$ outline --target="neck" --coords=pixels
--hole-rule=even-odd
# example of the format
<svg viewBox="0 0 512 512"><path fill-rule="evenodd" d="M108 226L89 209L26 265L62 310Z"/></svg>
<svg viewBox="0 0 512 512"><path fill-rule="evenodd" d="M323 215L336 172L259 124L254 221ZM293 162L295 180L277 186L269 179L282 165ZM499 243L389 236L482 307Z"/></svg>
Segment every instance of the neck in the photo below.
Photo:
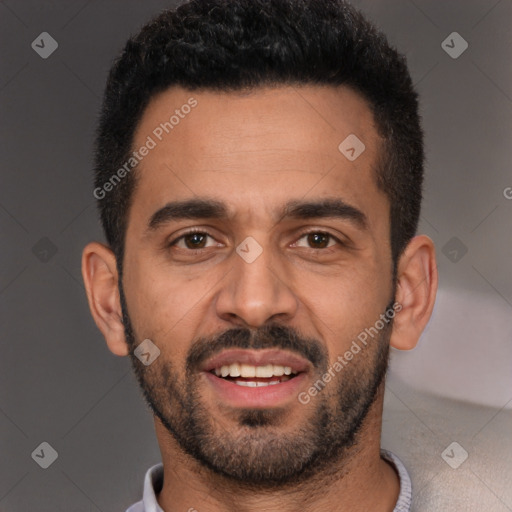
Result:
<svg viewBox="0 0 512 512"><path fill-rule="evenodd" d="M391 465L380 458L380 441L383 395L383 387L366 418L355 445L344 454L343 460L335 462L305 481L278 489L263 490L251 488L249 484L240 484L212 472L184 453L159 420L155 417L155 427L160 446L164 468L164 480L162 489L157 498L162 509L166 512L188 511L231 512L299 512L311 512L320 510L392 512L399 496L399 479Z"/></svg>

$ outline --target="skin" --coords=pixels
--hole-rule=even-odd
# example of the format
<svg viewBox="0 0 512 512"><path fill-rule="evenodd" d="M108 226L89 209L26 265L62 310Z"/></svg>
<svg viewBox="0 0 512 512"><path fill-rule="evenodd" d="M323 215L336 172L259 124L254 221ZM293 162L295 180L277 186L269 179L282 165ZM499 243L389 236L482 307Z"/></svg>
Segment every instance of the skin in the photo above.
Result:
<svg viewBox="0 0 512 512"><path fill-rule="evenodd" d="M138 169L139 179L129 214L123 268L123 287L137 343L149 337L160 349L159 366L147 367L149 373L170 364L181 382L185 382L185 361L192 343L238 327L257 329L272 322L294 328L323 347L330 364L347 351L358 334L375 323L393 295L401 307L384 342L397 349L408 350L414 348L431 315L438 286L434 244L427 235L414 236L399 259L396 288L393 288L388 198L376 186L374 168L378 160L380 141L367 103L351 89L315 86L281 87L242 94L184 90L175 86L153 98L145 111L136 133L133 148L141 147L155 128L192 96L199 104L144 158ZM382 383L360 429L355 445L300 484L279 488L250 488L215 473L185 452L156 414L155 427L164 466L164 486L157 499L165 512L191 509L215 511L312 511L316 510L393 511L399 492L399 480L393 468L379 456L384 387ZM109 248L95 241L84 248L82 270L91 312L112 353L127 356L131 349L123 324L115 256ZM309 425L320 399L332 407L344 381L372 368L373 346L349 363L351 371L343 371L307 406L291 399L280 418L277 435L295 434L297 425ZM369 229L361 230L353 220L337 218L281 219L281 207L289 200L311 200L337 196L366 214ZM232 215L227 219L189 219L169 222L152 231L147 229L149 218L169 201L209 197L224 202ZM238 421L239 414L222 405L206 382L198 380L201 404L220 432L235 435L245 432ZM195 227L211 236L201 254L192 254L184 239L177 248L165 245ZM356 134L367 148L353 163L340 153L338 145L350 134ZM249 235L262 247L261 256L248 264L234 250ZM327 251L303 234L304 229L337 236L346 246L329 239ZM312 374L303 389L307 390L314 381Z"/></svg>

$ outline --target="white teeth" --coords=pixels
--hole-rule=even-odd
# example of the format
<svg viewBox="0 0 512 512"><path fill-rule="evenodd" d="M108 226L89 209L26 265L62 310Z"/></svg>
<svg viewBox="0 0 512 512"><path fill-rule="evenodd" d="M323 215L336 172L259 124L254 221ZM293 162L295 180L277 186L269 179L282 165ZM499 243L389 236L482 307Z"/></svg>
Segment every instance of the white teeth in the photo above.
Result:
<svg viewBox="0 0 512 512"><path fill-rule="evenodd" d="M233 382L238 385L248 387L260 387L279 384L281 382L277 381L271 381L267 383L265 382L245 381L237 381L239 380Z"/></svg>
<svg viewBox="0 0 512 512"><path fill-rule="evenodd" d="M256 375L256 367L245 364L242 364L240 368L240 376L243 377L255 377Z"/></svg>
<svg viewBox="0 0 512 512"><path fill-rule="evenodd" d="M267 378L286 375L296 374L296 372L292 372L291 367L286 366L269 364L261 366L255 366L246 364L232 363L232 364L219 367L214 369L215 375L219 377L241 377L248 378L252 377Z"/></svg>
<svg viewBox="0 0 512 512"><path fill-rule="evenodd" d="M273 368L273 375L277 376L281 376L284 375L284 367L282 366L274 365Z"/></svg>
<svg viewBox="0 0 512 512"><path fill-rule="evenodd" d="M251 387L257 387L257 383L254 381L235 381L235 383L242 386Z"/></svg>
<svg viewBox="0 0 512 512"><path fill-rule="evenodd" d="M273 376L273 368L274 368L272 364L269 364L265 366L260 366L256 367L255 371L256 373L255 377L268 378Z"/></svg>
<svg viewBox="0 0 512 512"><path fill-rule="evenodd" d="M230 365L230 373L229 371L230 376L235 377L237 377L241 375L240 370L240 366L238 363L234 363Z"/></svg>

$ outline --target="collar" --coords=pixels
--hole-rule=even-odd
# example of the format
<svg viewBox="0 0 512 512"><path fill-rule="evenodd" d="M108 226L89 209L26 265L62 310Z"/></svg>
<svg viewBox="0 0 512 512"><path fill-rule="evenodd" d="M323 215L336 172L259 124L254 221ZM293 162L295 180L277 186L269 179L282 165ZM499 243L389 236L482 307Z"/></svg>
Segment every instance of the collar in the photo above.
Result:
<svg viewBox="0 0 512 512"><path fill-rule="evenodd" d="M163 464L159 463L149 468L145 474L143 496L143 500L131 506L126 512L165 512L159 505L156 497L163 485ZM398 474L400 482L400 493L393 512L410 512L412 497L412 487L410 477L403 463L398 457L388 450L381 449L381 457L391 463L394 467Z"/></svg>

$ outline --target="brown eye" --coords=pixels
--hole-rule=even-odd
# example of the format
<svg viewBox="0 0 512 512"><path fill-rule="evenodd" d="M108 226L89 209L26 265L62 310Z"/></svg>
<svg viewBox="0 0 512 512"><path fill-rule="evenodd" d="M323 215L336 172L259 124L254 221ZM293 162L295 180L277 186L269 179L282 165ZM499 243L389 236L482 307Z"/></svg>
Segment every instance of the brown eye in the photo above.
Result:
<svg viewBox="0 0 512 512"><path fill-rule="evenodd" d="M328 241L330 237L330 235L323 233L311 233L307 235L308 243L314 248L323 248L327 247Z"/></svg>
<svg viewBox="0 0 512 512"><path fill-rule="evenodd" d="M304 233L299 240L306 239L306 243L308 248L321 250L331 247L337 243L341 244L341 242L335 237L329 233L325 232L317 231L312 232ZM332 242L329 246L329 240L332 240ZM297 243L297 246L302 246Z"/></svg>
<svg viewBox="0 0 512 512"><path fill-rule="evenodd" d="M208 235L201 233L193 233L187 235L183 237L185 244L187 248L192 249L203 248L205 242Z"/></svg>
<svg viewBox="0 0 512 512"><path fill-rule="evenodd" d="M175 246L181 249L190 250L198 250L210 247L206 245L206 243L208 238L213 239L208 233L200 231L192 231L182 235L174 240L169 244L169 247Z"/></svg>

